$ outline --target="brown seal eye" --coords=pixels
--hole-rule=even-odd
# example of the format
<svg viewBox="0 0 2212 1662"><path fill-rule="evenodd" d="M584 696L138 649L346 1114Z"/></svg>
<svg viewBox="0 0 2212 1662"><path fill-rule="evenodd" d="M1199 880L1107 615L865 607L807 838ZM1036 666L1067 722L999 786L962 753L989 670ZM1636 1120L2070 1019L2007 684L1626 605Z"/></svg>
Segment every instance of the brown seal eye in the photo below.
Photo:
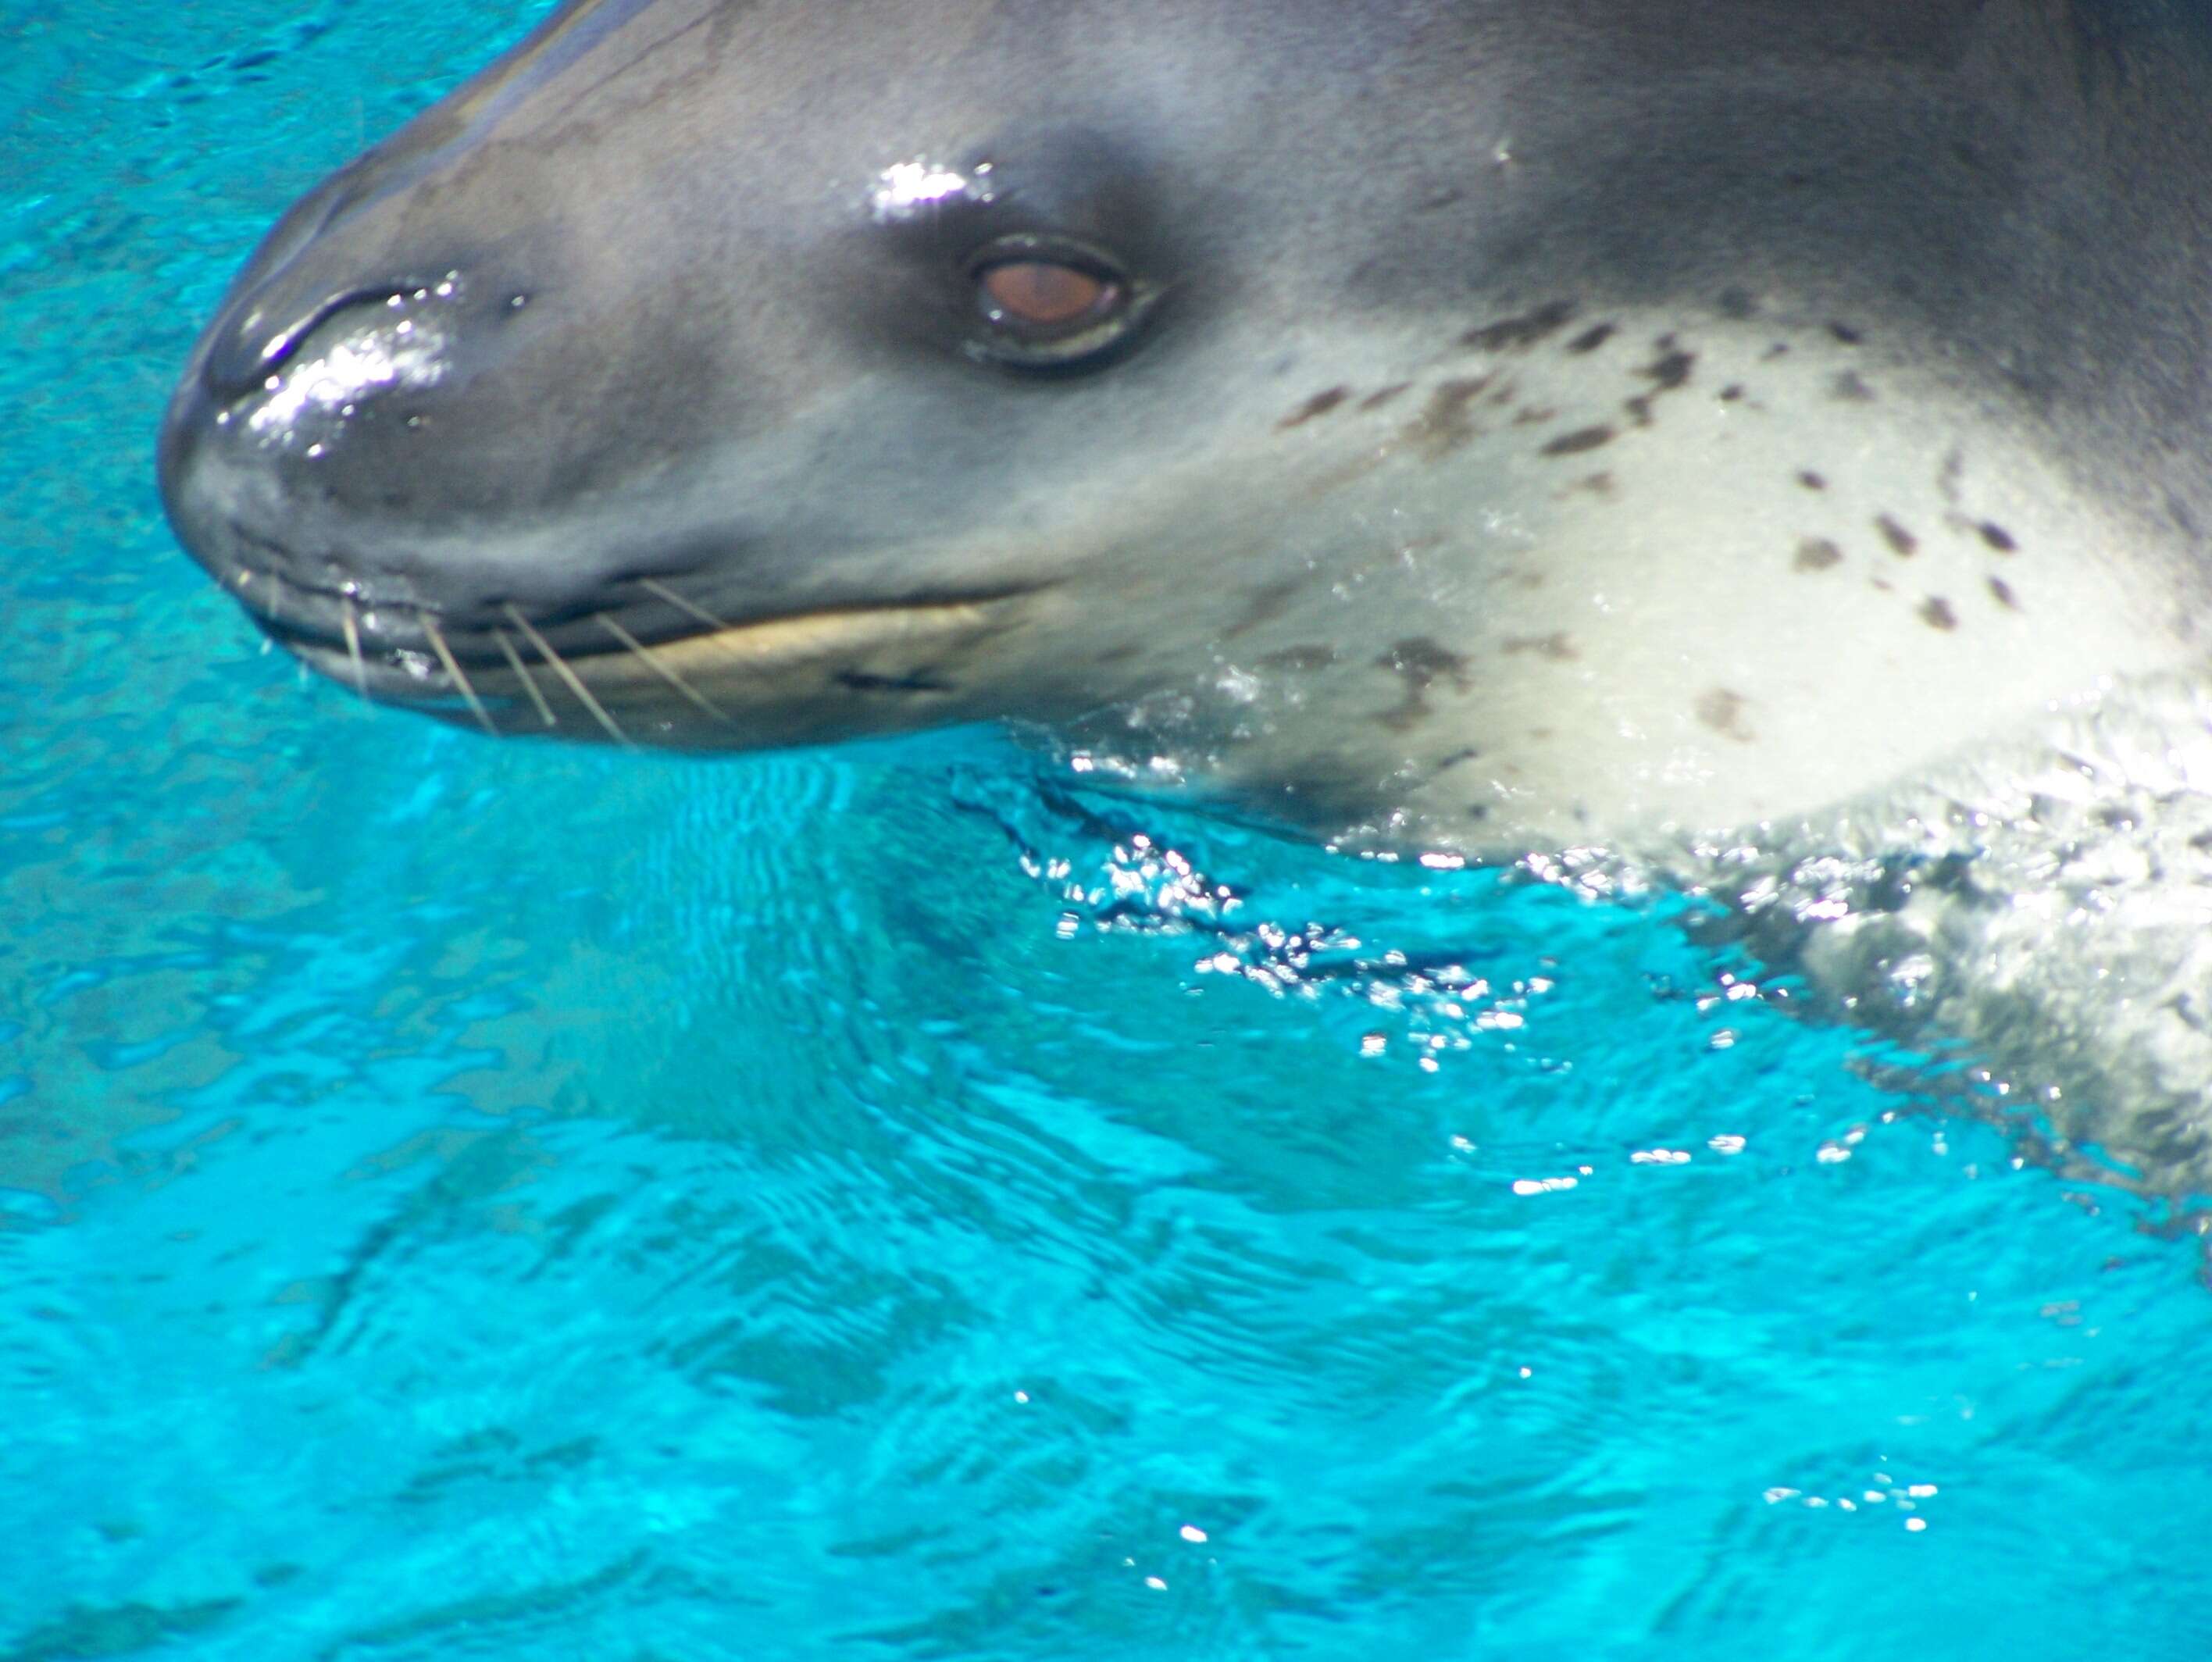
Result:
<svg viewBox="0 0 2212 1662"><path fill-rule="evenodd" d="M973 252L958 270L973 312L962 349L976 361L1017 371L1054 373L1086 371L1110 362L1136 334L1158 296L1158 287L1104 248L1049 232L1025 232L1000 236Z"/></svg>
<svg viewBox="0 0 2212 1662"><path fill-rule="evenodd" d="M1111 310L1120 301L1120 286L1110 280L1074 266L1042 259L1014 259L987 267L980 275L981 298L988 317L994 322L1005 322L1041 331L1055 332L1084 324Z"/></svg>

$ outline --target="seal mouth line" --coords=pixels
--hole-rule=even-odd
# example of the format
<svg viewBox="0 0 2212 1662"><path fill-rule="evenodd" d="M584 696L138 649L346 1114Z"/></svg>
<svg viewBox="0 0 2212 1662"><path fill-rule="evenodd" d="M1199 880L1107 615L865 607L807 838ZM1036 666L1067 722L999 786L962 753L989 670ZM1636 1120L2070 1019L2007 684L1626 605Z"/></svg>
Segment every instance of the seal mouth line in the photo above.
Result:
<svg viewBox="0 0 2212 1662"><path fill-rule="evenodd" d="M624 749L635 749L636 746L574 671L511 601L503 606L507 615L614 742Z"/></svg>
<svg viewBox="0 0 2212 1662"><path fill-rule="evenodd" d="M628 651L683 697L713 719L733 728L739 724L692 687L678 672L656 658L635 635L606 614L596 614L596 620L621 642Z"/></svg>
<svg viewBox="0 0 2212 1662"><path fill-rule="evenodd" d="M565 681L560 665L580 659L637 658L656 678L669 681L671 650L714 640L726 651L740 652L810 634L823 639L844 628L865 631L890 626L897 619L912 628L939 628L975 622L986 609L1035 594L1041 585L1012 585L966 592L911 595L878 600L833 599L788 612L732 618L654 578L629 578L620 584L635 597L648 597L678 616L672 630L665 617L651 628L634 617L617 623L624 609L605 604L533 616L508 598L487 601L490 616L461 616L407 597L374 597L321 587L269 570L240 567L228 579L242 604L268 634L309 659L326 652L337 660L333 672L357 692L411 655L434 659L457 690L469 676L516 665L514 625L523 626L533 652L543 643L554 652L545 664ZM727 718L702 704L696 691L669 683L683 698L719 720Z"/></svg>
<svg viewBox="0 0 2212 1662"><path fill-rule="evenodd" d="M443 634L434 620L426 616L422 622L427 636L445 670L460 693L472 713L487 735L495 737L499 737L499 732L465 674L452 652Z"/></svg>
<svg viewBox="0 0 2212 1662"><path fill-rule="evenodd" d="M537 684L535 680L504 632L495 628L490 633L496 645L523 687L547 729L558 728L558 720Z"/></svg>

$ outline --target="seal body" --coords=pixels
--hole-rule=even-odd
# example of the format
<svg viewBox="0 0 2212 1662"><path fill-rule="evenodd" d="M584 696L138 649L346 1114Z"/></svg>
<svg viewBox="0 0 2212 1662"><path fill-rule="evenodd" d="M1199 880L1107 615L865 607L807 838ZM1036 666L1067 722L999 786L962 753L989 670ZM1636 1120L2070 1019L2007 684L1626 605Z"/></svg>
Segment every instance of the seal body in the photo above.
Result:
<svg viewBox="0 0 2212 1662"><path fill-rule="evenodd" d="M1966 778L2027 779L2096 724L2124 719L2171 752L2197 742L2212 466L2212 15L2187 0L1287 0L1266 13L1210 1L576 0L488 72L325 183L270 234L203 338L163 428L163 491L183 541L284 645L374 697L508 732L739 749L989 718L1025 723L1094 773L1221 792L1269 818L1331 838L1492 858L1597 847L1671 870L1973 834Z"/></svg>
<svg viewBox="0 0 2212 1662"><path fill-rule="evenodd" d="M1497 853L1547 842L1629 843L1819 810L2124 678L2191 664L2212 487L2204 355L2212 246L2212 28L2193 8L2124 0L1671 3L1289 4L1259 31L1233 6L598 0L567 7L506 59L301 203L246 270L191 367L164 433L164 486L183 538L287 645L374 695L514 730L738 747L1000 715L1042 724L1145 777L1212 780L1311 828ZM1073 269L1121 291L1102 350L1025 358L985 285L1009 264Z"/></svg>

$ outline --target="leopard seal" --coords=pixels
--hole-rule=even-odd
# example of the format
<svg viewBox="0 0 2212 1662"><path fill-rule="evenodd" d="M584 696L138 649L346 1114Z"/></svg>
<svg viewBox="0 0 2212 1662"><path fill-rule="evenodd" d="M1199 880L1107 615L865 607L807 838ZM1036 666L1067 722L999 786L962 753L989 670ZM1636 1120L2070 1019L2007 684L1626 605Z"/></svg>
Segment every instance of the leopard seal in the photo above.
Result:
<svg viewBox="0 0 2212 1662"><path fill-rule="evenodd" d="M1204 791L1328 840L1489 861L1604 851L1822 936L1795 957L1885 987L1902 961L1974 962L1990 917L2054 883L2105 807L2148 790L2160 824L2186 823L2201 783L2212 430L2212 15L2185 0L1284 0L1261 31L1235 5L1096 0L572 0L486 72L324 183L270 233L199 342L161 431L161 486L180 540L280 643L373 699L507 733L735 749L984 719L1018 720L1093 773ZM1978 1043L2106 1021L2097 992L1966 980L1937 999L1927 971L1907 998ZM2002 825L2028 825L2000 884L1899 937L1915 874L1990 854ZM2154 1040L2169 1100L2212 1083L2193 1015ZM2084 1037L2059 1071L2100 1086Z"/></svg>

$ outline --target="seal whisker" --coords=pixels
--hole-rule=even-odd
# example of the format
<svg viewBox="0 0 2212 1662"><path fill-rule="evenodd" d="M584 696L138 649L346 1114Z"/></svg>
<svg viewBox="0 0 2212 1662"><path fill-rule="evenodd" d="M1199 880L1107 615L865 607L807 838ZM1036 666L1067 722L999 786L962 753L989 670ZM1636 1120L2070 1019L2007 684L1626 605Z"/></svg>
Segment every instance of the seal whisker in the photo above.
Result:
<svg viewBox="0 0 2212 1662"><path fill-rule="evenodd" d="M558 727L557 719L526 667L504 633L495 628L491 631L494 640L520 681L546 727Z"/></svg>
<svg viewBox="0 0 2212 1662"><path fill-rule="evenodd" d="M356 692L365 699L368 695L364 660L360 641L356 611L354 601L349 596L344 599L341 618L343 632Z"/></svg>
<svg viewBox="0 0 2212 1662"><path fill-rule="evenodd" d="M694 618L718 630L728 630L734 626L690 601L672 588L654 579L647 578L637 579L640 586Z"/></svg>
<svg viewBox="0 0 2212 1662"><path fill-rule="evenodd" d="M597 614L596 620L641 662L678 693L709 716L729 725L737 725L733 719L692 688L678 672L654 657L631 633L605 614Z"/></svg>
<svg viewBox="0 0 2212 1662"><path fill-rule="evenodd" d="M620 747L635 749L635 745L573 670L510 602L503 608L510 619L536 648L545 661L607 733Z"/></svg>
<svg viewBox="0 0 2212 1662"><path fill-rule="evenodd" d="M264 598L258 603L260 610L271 621L282 622L285 616L281 585L272 580L264 585ZM240 593L243 597L248 585L260 574L250 569L241 569L236 574L235 582Z"/></svg>
<svg viewBox="0 0 2212 1662"><path fill-rule="evenodd" d="M434 622L425 614L422 621L426 634L442 665L487 735L496 737L499 732L467 677L452 652L445 638Z"/></svg>

